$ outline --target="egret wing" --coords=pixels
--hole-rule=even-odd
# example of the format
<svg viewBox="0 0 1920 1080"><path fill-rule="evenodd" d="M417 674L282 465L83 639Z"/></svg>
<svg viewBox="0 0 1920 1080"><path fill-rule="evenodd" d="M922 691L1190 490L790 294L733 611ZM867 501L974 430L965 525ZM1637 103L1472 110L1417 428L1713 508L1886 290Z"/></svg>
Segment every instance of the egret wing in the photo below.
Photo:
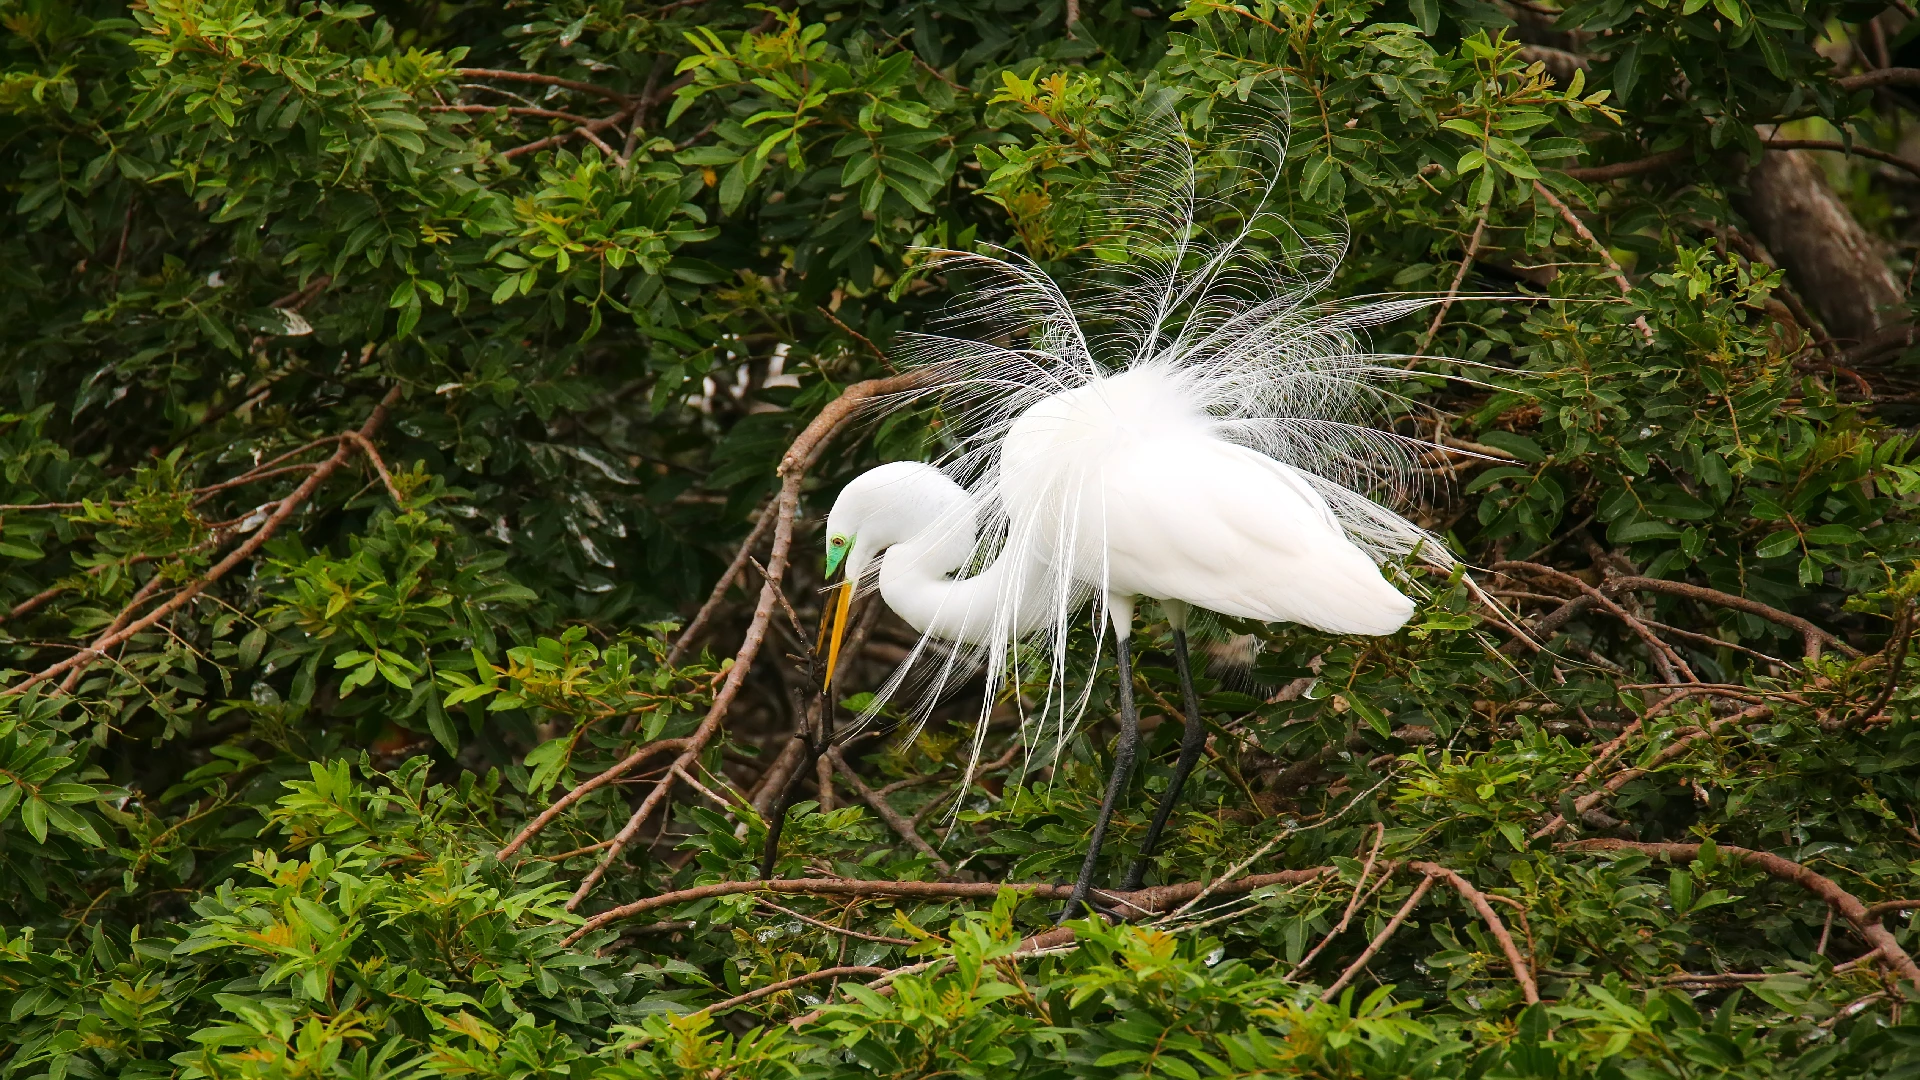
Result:
<svg viewBox="0 0 1920 1080"><path fill-rule="evenodd" d="M1335 633L1388 634L1402 627L1415 605L1387 582L1374 562L1348 538L1325 501L1301 473L1251 449L1215 439L1183 436L1145 439L1110 457L1103 469L1101 506L1087 508L1101 517L1098 527L1106 542L1106 579L1111 592L1180 600L1221 613L1266 621L1290 621Z"/></svg>

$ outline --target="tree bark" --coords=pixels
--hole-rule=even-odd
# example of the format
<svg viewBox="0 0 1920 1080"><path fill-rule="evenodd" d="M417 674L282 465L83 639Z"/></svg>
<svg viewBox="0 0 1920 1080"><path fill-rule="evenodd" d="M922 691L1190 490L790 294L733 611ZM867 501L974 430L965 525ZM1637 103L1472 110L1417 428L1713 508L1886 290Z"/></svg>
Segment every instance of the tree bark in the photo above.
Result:
<svg viewBox="0 0 1920 1080"><path fill-rule="evenodd" d="M1746 175L1747 193L1736 196L1736 206L1751 224L1756 235L1788 274L1799 293L1811 304L1833 338L1849 342L1863 341L1879 329L1906 321L1902 292L1869 236L1826 182L1817 162L1802 151L1770 151Z"/></svg>

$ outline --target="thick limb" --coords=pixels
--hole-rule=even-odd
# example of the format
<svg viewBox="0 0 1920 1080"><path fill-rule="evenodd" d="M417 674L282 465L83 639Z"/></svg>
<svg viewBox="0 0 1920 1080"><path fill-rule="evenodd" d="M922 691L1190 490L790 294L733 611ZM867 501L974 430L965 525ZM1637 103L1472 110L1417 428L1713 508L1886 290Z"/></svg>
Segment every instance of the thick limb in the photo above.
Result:
<svg viewBox="0 0 1920 1080"><path fill-rule="evenodd" d="M1136 890L1142 887L1148 865L1181 794L1184 785L1205 749L1207 735L1192 681L1188 648L1183 619L1178 619L1173 631L1175 662L1182 692L1185 723L1180 752L1169 787L1162 795L1145 839L1121 886L1122 891Z"/></svg>
<svg viewBox="0 0 1920 1080"><path fill-rule="evenodd" d="M1138 717L1133 696L1128 630L1120 629L1121 621L1116 614L1116 661L1118 669L1121 729L1107 790L1092 833L1083 865L1059 920L1063 922L1079 914L1091 885L1104 839L1113 813L1128 784L1139 741ZM1129 630L1131 609L1129 605L1127 623Z"/></svg>

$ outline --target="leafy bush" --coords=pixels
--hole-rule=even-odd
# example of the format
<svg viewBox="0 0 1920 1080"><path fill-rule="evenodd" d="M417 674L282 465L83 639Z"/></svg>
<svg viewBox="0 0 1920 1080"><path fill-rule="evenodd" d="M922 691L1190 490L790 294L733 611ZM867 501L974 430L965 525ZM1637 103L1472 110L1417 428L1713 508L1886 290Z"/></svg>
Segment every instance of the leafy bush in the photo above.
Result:
<svg viewBox="0 0 1920 1080"><path fill-rule="evenodd" d="M1900 134L1917 107L1906 7L1781 0L1081 4L400 3L0 0L9 32L0 77L0 352L13 391L0 415L0 861L0 1069L7 1077L1580 1076L1898 1076L1920 1068L1915 1014L1920 777L1911 652L1920 539L1907 310L1883 303L1867 333L1841 318L1860 281L1904 296L1915 193ZM1248 112L1286 110L1292 139L1279 190L1296 226L1347 245L1329 298L1412 291L1440 301L1374 335L1405 367L1397 429L1430 442L1417 516L1474 563L1471 577L1407 569L1431 594L1408 629L1380 641L1223 623L1199 687L1213 740L1143 893L1113 901L1128 920L1046 931L1098 807L1111 735L1100 722L1029 757L997 722L977 760L964 699L919 732L855 740L815 770L789 748L815 702L805 622L820 615L817 522L841 482L877 461L930 456L944 439L938 401L851 426L837 410L969 285L922 249L1005 245L1062 277L1128 257L1096 229L1096 200L1144 115L1172 115L1202 143ZM1165 624L1148 611L1138 685L1159 722L1108 851L1118 873L1168 782L1180 724ZM899 626L876 614L857 631L840 687L875 689L899 654ZM751 883L782 783L800 773L771 885ZM1087 639L1070 654L1101 718L1113 687ZM1790 208L1766 163L1803 162Z"/></svg>

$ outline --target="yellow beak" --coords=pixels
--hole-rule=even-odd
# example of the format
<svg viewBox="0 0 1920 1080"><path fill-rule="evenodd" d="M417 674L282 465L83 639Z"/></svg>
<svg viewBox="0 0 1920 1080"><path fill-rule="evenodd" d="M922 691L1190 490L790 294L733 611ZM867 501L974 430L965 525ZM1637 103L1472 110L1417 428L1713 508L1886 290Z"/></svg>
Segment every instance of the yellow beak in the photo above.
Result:
<svg viewBox="0 0 1920 1080"><path fill-rule="evenodd" d="M837 594L828 606L826 620L822 628L821 637L827 642L827 655L826 670L823 682L823 691L830 688L837 666L838 656L847 627L849 607L853 591L853 582L844 581L837 587Z"/></svg>

